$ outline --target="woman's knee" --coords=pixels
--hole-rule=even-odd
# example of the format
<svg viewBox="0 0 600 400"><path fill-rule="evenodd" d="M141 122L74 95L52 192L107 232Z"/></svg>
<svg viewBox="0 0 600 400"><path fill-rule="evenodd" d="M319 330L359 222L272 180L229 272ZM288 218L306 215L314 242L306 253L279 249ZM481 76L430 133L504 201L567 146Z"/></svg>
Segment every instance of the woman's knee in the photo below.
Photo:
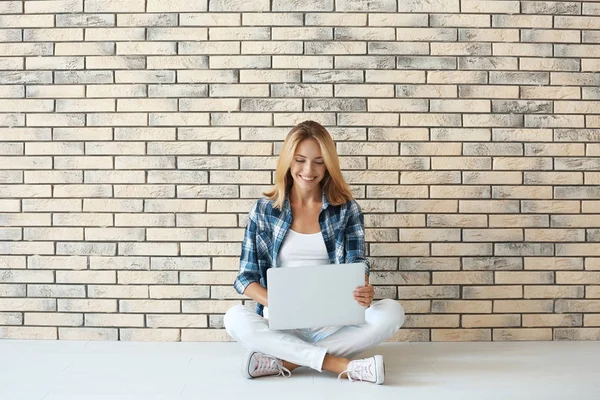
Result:
<svg viewBox="0 0 600 400"><path fill-rule="evenodd" d="M381 309L385 316L384 319L386 321L386 325L390 326L394 332L398 330L403 326L405 319L405 312L403 308L399 302L395 300L389 299L384 299L379 301Z"/></svg>
<svg viewBox="0 0 600 400"><path fill-rule="evenodd" d="M245 306L237 304L231 307L227 310L224 316L223 320L224 326L227 332L231 334L231 332L237 330L236 327L239 322L241 317L245 311Z"/></svg>

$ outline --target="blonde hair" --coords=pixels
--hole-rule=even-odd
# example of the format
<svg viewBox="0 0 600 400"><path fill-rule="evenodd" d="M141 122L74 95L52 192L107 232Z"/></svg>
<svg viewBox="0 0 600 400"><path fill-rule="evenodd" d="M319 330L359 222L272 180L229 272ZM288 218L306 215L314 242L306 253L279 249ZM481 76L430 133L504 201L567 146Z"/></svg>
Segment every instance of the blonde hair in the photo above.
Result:
<svg viewBox="0 0 600 400"><path fill-rule="evenodd" d="M296 149L299 143L306 139L314 139L319 144L326 168L326 174L320 184L329 203L333 205L341 205L353 199L351 191L341 172L339 160L334 141L328 131L319 123L309 120L297 124L288 134L282 146L276 168L274 188L262 194L274 201L274 208L283 209L287 192L293 183L290 169Z"/></svg>

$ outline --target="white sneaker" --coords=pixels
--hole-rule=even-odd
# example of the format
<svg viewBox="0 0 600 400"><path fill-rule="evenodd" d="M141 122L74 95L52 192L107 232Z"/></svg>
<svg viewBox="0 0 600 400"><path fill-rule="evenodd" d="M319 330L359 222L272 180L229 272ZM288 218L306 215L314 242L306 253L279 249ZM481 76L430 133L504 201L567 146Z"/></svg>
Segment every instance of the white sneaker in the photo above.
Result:
<svg viewBox="0 0 600 400"><path fill-rule="evenodd" d="M242 366L242 373L247 379L271 375L281 375L288 378L291 374L291 371L283 366L282 361L274 357L253 351L248 351L244 358Z"/></svg>
<svg viewBox="0 0 600 400"><path fill-rule="evenodd" d="M347 370L338 375L338 380L346 372L348 380L353 381L358 380L372 382L377 384L381 384L384 382L385 368L383 361L383 357L380 355L375 355L375 356L363 359L350 361Z"/></svg>

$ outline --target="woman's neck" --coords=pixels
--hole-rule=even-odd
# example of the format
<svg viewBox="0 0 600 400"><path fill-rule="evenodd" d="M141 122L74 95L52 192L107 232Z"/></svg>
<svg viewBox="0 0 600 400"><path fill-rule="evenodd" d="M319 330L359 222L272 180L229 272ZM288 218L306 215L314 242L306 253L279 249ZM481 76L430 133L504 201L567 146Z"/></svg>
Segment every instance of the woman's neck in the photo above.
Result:
<svg viewBox="0 0 600 400"><path fill-rule="evenodd" d="M321 203L322 199L322 189L320 188L317 190L308 192L299 190L294 186L292 186L289 197L290 203L295 205L306 206L310 206L315 205Z"/></svg>

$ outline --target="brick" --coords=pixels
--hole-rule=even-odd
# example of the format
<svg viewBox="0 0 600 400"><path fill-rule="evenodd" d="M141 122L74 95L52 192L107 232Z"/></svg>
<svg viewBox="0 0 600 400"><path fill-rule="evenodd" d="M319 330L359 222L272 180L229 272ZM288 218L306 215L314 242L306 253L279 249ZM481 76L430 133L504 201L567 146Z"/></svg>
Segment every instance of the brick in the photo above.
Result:
<svg viewBox="0 0 600 400"><path fill-rule="evenodd" d="M470 56L477 56L492 55L492 46L487 43L439 43L431 42L431 55L447 55Z"/></svg>
<svg viewBox="0 0 600 400"><path fill-rule="evenodd" d="M374 84L357 85L337 84L335 87L335 97L353 97L358 96L358 93L362 93L362 95L372 96L377 97L393 97L393 85L372 85ZM307 88L310 88L310 85L307 85Z"/></svg>
<svg viewBox="0 0 600 400"><path fill-rule="evenodd" d="M403 299L458 299L460 295L459 286L431 286L427 287L419 286L398 286L398 298Z"/></svg>
<svg viewBox="0 0 600 400"><path fill-rule="evenodd" d="M138 85L118 84L116 85L87 85L87 92L88 96L93 97L98 97L103 98L110 97L146 97L147 93L146 86L144 85Z"/></svg>
<svg viewBox="0 0 600 400"><path fill-rule="evenodd" d="M24 85L6 85L0 89L0 96L3 98L21 98L25 97L25 89ZM22 65L19 59L12 59L12 58L8 60L16 60L17 62L12 63L12 61L9 61L8 69L18 68Z"/></svg>
<svg viewBox="0 0 600 400"><path fill-rule="evenodd" d="M517 327L521 326L521 315L509 314L505 315L461 315L462 328L485 328L508 327Z"/></svg>
<svg viewBox="0 0 600 400"><path fill-rule="evenodd" d="M396 33L398 40L405 41L457 41L457 30L452 28L419 28L411 27L409 28L396 28Z"/></svg>
<svg viewBox="0 0 600 400"><path fill-rule="evenodd" d="M550 315L544 314L527 314L522 316L523 320L523 327L557 327L564 326L562 327L578 326L582 326L582 315L574 314L566 314L560 315L554 314Z"/></svg>
<svg viewBox="0 0 600 400"><path fill-rule="evenodd" d="M533 258L525 258L524 263L525 269L536 270L542 270L546 269L551 270L579 270L583 269L583 259L579 258L559 257L535 257Z"/></svg>
<svg viewBox="0 0 600 400"><path fill-rule="evenodd" d="M596 328L554 328L554 340L576 340L580 341L585 340L592 340L597 341L600 337L600 329Z"/></svg>
<svg viewBox="0 0 600 400"><path fill-rule="evenodd" d="M430 110L434 112L491 112L491 106L489 100L430 100Z"/></svg>
<svg viewBox="0 0 600 400"><path fill-rule="evenodd" d="M176 342L181 341L180 329L163 329L159 328L145 329L140 329L130 328L128 329L120 329L120 334L119 336L121 340L130 341L146 341L150 342L153 341L158 342L169 341Z"/></svg>
<svg viewBox="0 0 600 400"><path fill-rule="evenodd" d="M584 298L584 291L583 286L525 286L525 298L529 299L544 298L552 299L557 298ZM566 283L564 282L559 282L557 278L556 284Z"/></svg>
<svg viewBox="0 0 600 400"><path fill-rule="evenodd" d="M458 0L445 1L437 0L430 1L426 3L423 3L416 0L408 0L399 4L398 5L398 12L416 12L425 13L429 12L440 13L451 13L455 12L458 13L460 8Z"/></svg>
<svg viewBox="0 0 600 400"><path fill-rule="evenodd" d="M531 157L527 158L519 157L499 157L493 157L493 169L500 170L548 170L552 168L552 159L548 157L544 158L540 157L535 158ZM522 160L521 166L518 166L518 160ZM498 190L501 191L500 187Z"/></svg>
<svg viewBox="0 0 600 400"><path fill-rule="evenodd" d="M464 98L477 98L481 97L492 98L515 98L519 96L519 86L495 85L461 85L458 87L459 97Z"/></svg>
<svg viewBox="0 0 600 400"><path fill-rule="evenodd" d="M472 27L490 27L490 15L475 15L443 14L429 14L430 22L430 26L463 27L471 28Z"/></svg>
<svg viewBox="0 0 600 400"><path fill-rule="evenodd" d="M600 321L598 318L598 314L589 314L584 316L584 324L582 325L589 326L600 326ZM573 323L571 326L575 326L577 324ZM567 325L566 323L562 325ZM579 326L582 324L578 324Z"/></svg>
<svg viewBox="0 0 600 400"><path fill-rule="evenodd" d="M134 285L130 286L124 285L106 285L88 285L88 297L93 298L110 298L114 299L133 298L148 298L148 286L140 285Z"/></svg>
<svg viewBox="0 0 600 400"><path fill-rule="evenodd" d="M256 84L239 84L235 85L221 84L214 84L210 86L210 97L236 97L244 95L244 96L261 97L268 97L269 90L268 85ZM288 97L286 96L272 94L276 97ZM290 95L289 97L295 97L294 95Z"/></svg>
<svg viewBox="0 0 600 400"><path fill-rule="evenodd" d="M130 300L119 300L119 311L126 313L177 313L181 312L180 300L144 300L132 299Z"/></svg>
<svg viewBox="0 0 600 400"><path fill-rule="evenodd" d="M405 242L422 242L455 241L460 241L460 230L456 229L416 229L412 228L410 229L400 229L400 236L399 240Z"/></svg>
<svg viewBox="0 0 600 400"><path fill-rule="evenodd" d="M207 11L207 6L206 2L190 3L184 0L147 0L146 11L149 12L188 12Z"/></svg>
<svg viewBox="0 0 600 400"><path fill-rule="evenodd" d="M257 0L252 2L248 4L242 4L234 2L227 0L213 0L209 2L209 11L256 11L261 12L270 10L270 4L268 0Z"/></svg>
<svg viewBox="0 0 600 400"><path fill-rule="evenodd" d="M84 312L86 313L91 312L117 312L117 300L111 299L58 299L58 312Z"/></svg>
<svg viewBox="0 0 600 400"><path fill-rule="evenodd" d="M549 271L547 272L537 272L533 271L521 272L517 272L497 271L495 274L495 278L494 283L499 284L517 284L554 283L554 273Z"/></svg>
<svg viewBox="0 0 600 400"><path fill-rule="evenodd" d="M305 25L310 26L316 25L317 26L363 26L367 25L367 14L363 13L352 13L337 12L333 13L306 13L305 20ZM374 23L370 23L369 25L376 26L386 26L385 21L378 19ZM374 18L390 15L388 14L371 14L370 17ZM398 27L402 24L398 23Z"/></svg>
<svg viewBox="0 0 600 400"><path fill-rule="evenodd" d="M533 16L523 15L492 15L492 27L523 28L553 28L552 20L552 16L538 15Z"/></svg>
<svg viewBox="0 0 600 400"><path fill-rule="evenodd" d="M428 57L414 56L415 57L407 56L400 56L396 58L396 68L401 69L449 69L451 70L456 69L457 65L455 57L434 57L426 56ZM372 74L376 72L373 70Z"/></svg>
<svg viewBox="0 0 600 400"><path fill-rule="evenodd" d="M558 43L579 43L581 40L579 31L575 30L552 30L537 29L533 30L521 30L521 40L524 42L535 42Z"/></svg>
<svg viewBox="0 0 600 400"><path fill-rule="evenodd" d="M0 327L0 336L4 339L18 339L57 340L57 327L27 327L9 326L7 327Z"/></svg>
<svg viewBox="0 0 600 400"><path fill-rule="evenodd" d="M396 34L395 29L386 27L335 27L333 31L333 39L336 40L368 40L373 42L369 43L369 53L378 53L375 51L371 51L371 48L384 50L387 49L396 48L396 45L392 43L389 44L375 41L379 41L396 40ZM324 35L316 40L327 40L332 38ZM417 44L417 48L422 48L421 44ZM404 51L410 51L412 50L406 49ZM327 28L319 28L323 30Z"/></svg>
<svg viewBox="0 0 600 400"><path fill-rule="evenodd" d="M460 126L460 115L456 114L436 114L432 113L424 114L419 114L415 113L413 114L401 114L400 121L402 126Z"/></svg>
<svg viewBox="0 0 600 400"><path fill-rule="evenodd" d="M303 54L303 44L301 41L287 42L281 43L283 42L249 41L241 42L241 54ZM327 54L332 51L320 46L307 46L306 54ZM279 59L278 63L288 62L292 68L295 67L294 62L297 58L289 58L284 60ZM340 43L340 48L347 48ZM365 46L357 46L361 48Z"/></svg>
<svg viewBox="0 0 600 400"><path fill-rule="evenodd" d="M467 314L488 313L492 313L492 301L461 300L432 300L432 313L462 313Z"/></svg>
<svg viewBox="0 0 600 400"><path fill-rule="evenodd" d="M561 299L556 299L556 312L559 313L577 312L579 313L584 312L588 312L592 313L597 312L598 308L600 305L600 300L583 300Z"/></svg>
<svg viewBox="0 0 600 400"><path fill-rule="evenodd" d="M504 286L496 285L491 287L487 286L471 286L463 288L463 298L468 299L482 299L523 298L523 291L522 286ZM492 282L484 282L488 284ZM493 282L497 284L501 282Z"/></svg>
<svg viewBox="0 0 600 400"><path fill-rule="evenodd" d="M463 240L469 242L484 242L495 241L493 242L502 241L506 242L517 241L523 241L523 232L519 229L464 229Z"/></svg>
<svg viewBox="0 0 600 400"><path fill-rule="evenodd" d="M248 26L271 26L275 25L280 26L299 26L303 25L303 14L289 12L291 13L243 13L242 18L241 25ZM219 26L236 25L240 25L239 15L235 14L227 14L230 18L219 20L218 17L222 17L223 15L212 14L205 18L208 22L202 23L202 17L198 22L199 25L212 24L216 21L221 23L216 24ZM311 25L307 23L306 25Z"/></svg>
<svg viewBox="0 0 600 400"><path fill-rule="evenodd" d="M56 43L54 46L54 56L111 56L115 54L115 44L110 42L96 43L91 43L76 42L74 43Z"/></svg>
<svg viewBox="0 0 600 400"><path fill-rule="evenodd" d="M144 28L88 28L85 32L85 40L88 41L132 41L145 40L146 36Z"/></svg>
<svg viewBox="0 0 600 400"><path fill-rule="evenodd" d="M431 341L452 342L457 342L464 341L468 342L481 341L491 341L491 333L489 329L432 329L431 335Z"/></svg>
<svg viewBox="0 0 600 400"><path fill-rule="evenodd" d="M503 113L548 113L552 112L552 103L549 101L534 101L530 100L526 101L514 100L492 100L492 112Z"/></svg>
<svg viewBox="0 0 600 400"><path fill-rule="evenodd" d="M0 84L48 84L52 83L52 72L48 71L0 71Z"/></svg>
<svg viewBox="0 0 600 400"><path fill-rule="evenodd" d="M24 325L61 326L83 326L83 314L61 313L25 313L25 318Z"/></svg>
<svg viewBox="0 0 600 400"><path fill-rule="evenodd" d="M492 70L496 69L501 70L518 70L518 59L514 57L459 57L459 69L474 70L481 70L479 69Z"/></svg>
<svg viewBox="0 0 600 400"><path fill-rule="evenodd" d="M396 97L435 97L448 98L457 97L457 87L454 85L426 85L396 85Z"/></svg>
<svg viewBox="0 0 600 400"><path fill-rule="evenodd" d="M494 246L495 254L500 256L531 255L545 255L543 256L553 255L554 247L555 246L551 243L497 243Z"/></svg>
<svg viewBox="0 0 600 400"><path fill-rule="evenodd" d="M17 1L9 1L7 0L0 4L0 13L13 14L23 13L23 5L21 2Z"/></svg>
<svg viewBox="0 0 600 400"><path fill-rule="evenodd" d="M441 83L445 84L460 83L487 83L487 73L482 71L427 71L427 83Z"/></svg>
<svg viewBox="0 0 600 400"><path fill-rule="evenodd" d="M97 14L88 13L84 14L56 14L56 27L79 27L102 26L115 26L115 15L111 14Z"/></svg>
<svg viewBox="0 0 600 400"><path fill-rule="evenodd" d="M521 98L526 99L580 99L580 89L575 87L521 87ZM539 68L539 64L534 66ZM525 65L527 65L527 61L525 61ZM530 66L534 67L531 63ZM541 64L541 61L537 62Z"/></svg>
<svg viewBox="0 0 600 400"><path fill-rule="evenodd" d="M494 313L553 313L553 300L494 300Z"/></svg>
<svg viewBox="0 0 600 400"><path fill-rule="evenodd" d="M144 327L144 315L126 314L95 314L85 313L85 326L92 327L112 327L116 326L123 327Z"/></svg>
<svg viewBox="0 0 600 400"><path fill-rule="evenodd" d="M553 173L549 172L545 173L525 172L525 182L530 184L534 184L551 183L565 185L576 185L584 183L584 176L579 172L559 172ZM593 176L585 173L585 184L591 184L590 179Z"/></svg>
<svg viewBox="0 0 600 400"><path fill-rule="evenodd" d="M598 25L599 17L589 16L555 16L555 28L559 28L586 29L595 29Z"/></svg>
<svg viewBox="0 0 600 400"><path fill-rule="evenodd" d="M553 334L552 329L548 328L520 328L516 329L494 329L493 334L493 341L521 341L544 340L552 340Z"/></svg>
<svg viewBox="0 0 600 400"><path fill-rule="evenodd" d="M54 27L54 15L46 14L48 15L0 15L0 25L4 28L29 28Z"/></svg>
<svg viewBox="0 0 600 400"><path fill-rule="evenodd" d="M408 328L458 328L459 324L459 315L408 315L404 324L403 327Z"/></svg>
<svg viewBox="0 0 600 400"><path fill-rule="evenodd" d="M338 120L338 125L355 125L362 126L366 125L385 126L398 126L399 115L395 113L386 113L388 114L381 113L377 114L359 113L354 113L350 114L346 113L340 113ZM298 120L294 122L300 122L303 120L300 114Z"/></svg>
<svg viewBox="0 0 600 400"><path fill-rule="evenodd" d="M488 1L468 0L462 0L461 3L461 12L468 13L499 13L504 14L506 13L511 14L520 12L519 1L512 1L492 2Z"/></svg>
<svg viewBox="0 0 600 400"><path fill-rule="evenodd" d="M462 284L466 285L479 284L489 284L493 283L493 274L490 272L439 272L435 271L437 272L433 272L433 285L442 284Z"/></svg>

